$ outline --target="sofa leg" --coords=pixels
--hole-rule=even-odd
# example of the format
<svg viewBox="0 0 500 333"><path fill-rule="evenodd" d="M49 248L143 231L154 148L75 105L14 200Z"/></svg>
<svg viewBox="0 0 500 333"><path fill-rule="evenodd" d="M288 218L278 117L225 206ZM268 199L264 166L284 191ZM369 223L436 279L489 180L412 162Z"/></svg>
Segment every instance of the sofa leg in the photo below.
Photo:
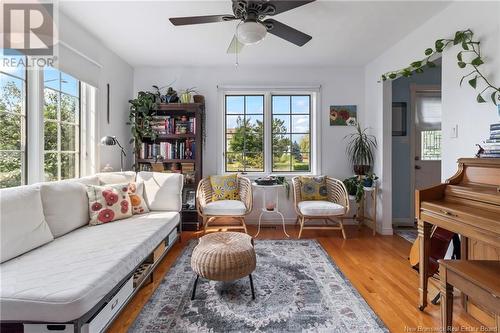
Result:
<svg viewBox="0 0 500 333"><path fill-rule="evenodd" d="M191 300L194 300L196 292L197 285L199 277L199 275L197 275L195 280L192 293Z"/></svg>
<svg viewBox="0 0 500 333"><path fill-rule="evenodd" d="M251 274L249 274L250 283L252 296L252 298L254 301L256 297L255 296L254 288L253 279Z"/></svg>
<svg viewBox="0 0 500 333"><path fill-rule="evenodd" d="M298 235L298 239L300 239L302 234L305 220L304 216L301 216L300 219L300 230Z"/></svg>

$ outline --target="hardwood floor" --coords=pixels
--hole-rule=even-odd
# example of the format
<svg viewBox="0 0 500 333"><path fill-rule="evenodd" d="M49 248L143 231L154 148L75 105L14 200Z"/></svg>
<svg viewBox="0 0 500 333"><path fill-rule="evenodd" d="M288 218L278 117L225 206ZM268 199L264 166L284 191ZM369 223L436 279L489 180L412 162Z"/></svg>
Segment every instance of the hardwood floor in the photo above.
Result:
<svg viewBox="0 0 500 333"><path fill-rule="evenodd" d="M348 240L343 240L339 231L309 230L304 231L303 238L313 238L317 239L347 277L389 329L392 332L431 332L440 327L440 307L430 304L423 313L418 310L418 274L410 267L407 259L411 244L399 236L372 236L370 229L364 227L359 230L354 226L346 226ZM183 232L182 237L182 242L175 245L154 273L154 282L143 288L121 314L110 328L109 332L126 332L147 301L190 239L199 237L200 233L190 232ZM460 303L459 295L455 295L454 304L454 325L458 332L480 331L481 324L465 313ZM280 226L274 228L267 228L261 229L258 239L277 239L286 238ZM296 238L299 230L290 225L287 229L292 238ZM256 229L250 225L249 234L255 234ZM438 289L431 289L430 295L435 295Z"/></svg>

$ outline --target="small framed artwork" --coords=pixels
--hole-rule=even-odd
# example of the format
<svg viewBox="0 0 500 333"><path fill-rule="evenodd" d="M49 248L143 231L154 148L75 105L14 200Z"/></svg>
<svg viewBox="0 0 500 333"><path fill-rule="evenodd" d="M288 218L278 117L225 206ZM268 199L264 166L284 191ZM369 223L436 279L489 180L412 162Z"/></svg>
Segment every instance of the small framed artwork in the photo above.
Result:
<svg viewBox="0 0 500 333"><path fill-rule="evenodd" d="M331 105L330 108L330 112L329 116L330 122L330 126L355 126L357 123L357 105Z"/></svg>
<svg viewBox="0 0 500 333"><path fill-rule="evenodd" d="M407 102L392 102L392 136L407 136Z"/></svg>
<svg viewBox="0 0 500 333"><path fill-rule="evenodd" d="M190 210L194 210L196 208L195 205L195 198L196 194L195 190L191 189L185 189L183 193L183 203L184 209Z"/></svg>

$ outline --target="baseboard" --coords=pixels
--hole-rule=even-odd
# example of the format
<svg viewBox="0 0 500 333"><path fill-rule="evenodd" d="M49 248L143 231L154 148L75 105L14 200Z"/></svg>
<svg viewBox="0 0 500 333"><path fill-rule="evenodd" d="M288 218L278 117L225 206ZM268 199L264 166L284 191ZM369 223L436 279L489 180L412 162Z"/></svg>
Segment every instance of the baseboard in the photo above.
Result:
<svg viewBox="0 0 500 333"><path fill-rule="evenodd" d="M379 234L384 235L393 235L393 228L391 227L389 228L383 228L380 230L378 230Z"/></svg>

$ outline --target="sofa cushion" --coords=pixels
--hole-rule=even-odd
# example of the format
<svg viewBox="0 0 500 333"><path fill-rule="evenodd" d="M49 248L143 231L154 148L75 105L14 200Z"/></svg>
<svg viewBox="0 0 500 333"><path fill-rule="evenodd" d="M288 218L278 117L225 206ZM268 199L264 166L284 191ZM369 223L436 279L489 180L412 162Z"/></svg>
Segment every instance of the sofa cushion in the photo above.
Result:
<svg viewBox="0 0 500 333"><path fill-rule="evenodd" d="M54 238L44 217L39 184L9 188L0 190L0 260L3 262L27 252L49 242L51 242Z"/></svg>
<svg viewBox="0 0 500 333"><path fill-rule="evenodd" d="M113 184L130 183L135 181L136 177L136 173L133 171L124 171L120 172L107 172L99 173L96 175L99 179L101 185Z"/></svg>
<svg viewBox="0 0 500 333"><path fill-rule="evenodd" d="M302 201L298 203L298 207L300 211L303 215L310 216L330 216L341 215L346 212L346 208L344 206L328 201L314 200L312 201Z"/></svg>
<svg viewBox="0 0 500 333"><path fill-rule="evenodd" d="M117 223L104 224L98 227L83 227L56 239L52 242L1 265L0 320L47 322L66 322L79 318L93 307L154 250L163 239L167 237L179 222L179 212L153 212L147 214L137 215Z"/></svg>
<svg viewBox="0 0 500 333"><path fill-rule="evenodd" d="M44 215L52 233L57 238L73 230L88 224L89 220L88 197L85 185L98 185L99 181L97 176L82 177L83 178L44 183L40 184Z"/></svg>
<svg viewBox="0 0 500 333"><path fill-rule="evenodd" d="M144 182L144 197L150 210L153 211L180 211L182 207L182 201L183 175L175 173L168 173L148 172L142 171L137 174L137 182L141 181Z"/></svg>
<svg viewBox="0 0 500 333"><path fill-rule="evenodd" d="M309 200L327 200L328 195L327 191L326 176L299 176L301 199L306 201Z"/></svg>
<svg viewBox="0 0 500 333"><path fill-rule="evenodd" d="M128 193L130 197L132 208L132 214L141 214L149 212L149 209L146 202L144 198L144 184L141 180L140 182L133 182L129 184Z"/></svg>
<svg viewBox="0 0 500 333"><path fill-rule="evenodd" d="M129 187L129 183L123 184L112 184L103 186L91 185L87 185L88 202L88 206L90 218L89 225L97 225L114 221L127 218L132 216L132 209L130 197L128 193Z"/></svg>
<svg viewBox="0 0 500 333"><path fill-rule="evenodd" d="M203 213L207 215L238 216L244 215L246 211L246 207L245 207L244 203L238 200L220 200L211 202L203 207Z"/></svg>

